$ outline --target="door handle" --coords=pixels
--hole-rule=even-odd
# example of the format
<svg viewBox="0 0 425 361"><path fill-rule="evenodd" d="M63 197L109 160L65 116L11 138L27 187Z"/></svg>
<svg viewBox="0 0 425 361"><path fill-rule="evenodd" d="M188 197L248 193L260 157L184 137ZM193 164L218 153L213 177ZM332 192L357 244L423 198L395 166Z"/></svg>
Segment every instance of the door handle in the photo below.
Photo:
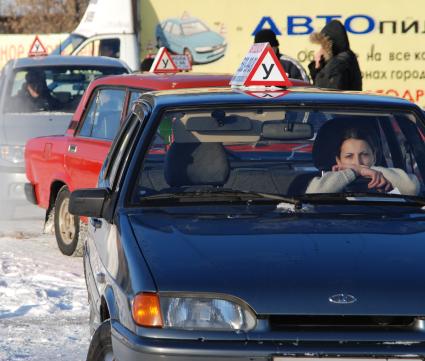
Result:
<svg viewBox="0 0 425 361"><path fill-rule="evenodd" d="M68 146L68 152L72 153L76 153L77 151L77 145L71 144Z"/></svg>
<svg viewBox="0 0 425 361"><path fill-rule="evenodd" d="M102 224L102 221L100 219L94 218L90 218L90 221L92 225L95 229L97 229L101 228Z"/></svg>

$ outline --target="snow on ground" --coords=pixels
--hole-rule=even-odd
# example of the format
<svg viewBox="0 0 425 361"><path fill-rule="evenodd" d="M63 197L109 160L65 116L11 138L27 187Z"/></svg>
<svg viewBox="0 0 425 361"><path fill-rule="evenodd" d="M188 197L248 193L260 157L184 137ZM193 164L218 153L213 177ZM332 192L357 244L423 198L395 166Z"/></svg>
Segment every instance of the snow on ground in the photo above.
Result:
<svg viewBox="0 0 425 361"><path fill-rule="evenodd" d="M0 361L20 360L29 361L45 361L49 360L72 361L85 360L90 337L88 323L89 311L81 256L77 258L63 256L58 249L53 235L42 234L43 220L43 213L37 209L23 207L24 217L18 209L15 220L7 221L0 221Z"/></svg>

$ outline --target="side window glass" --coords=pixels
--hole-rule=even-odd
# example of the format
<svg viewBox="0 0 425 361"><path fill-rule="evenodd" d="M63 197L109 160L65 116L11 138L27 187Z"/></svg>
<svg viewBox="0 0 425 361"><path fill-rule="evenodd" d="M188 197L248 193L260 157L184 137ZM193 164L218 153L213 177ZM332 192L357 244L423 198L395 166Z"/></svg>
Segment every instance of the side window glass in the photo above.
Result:
<svg viewBox="0 0 425 361"><path fill-rule="evenodd" d="M92 132L93 126L95 120L96 112L99 101L99 91L97 91L94 95L88 111L83 121L83 124L79 132L79 135L82 136L86 137L90 137Z"/></svg>
<svg viewBox="0 0 425 361"><path fill-rule="evenodd" d="M407 138L397 121L393 121L392 124L396 134L402 155L404 161L405 169L408 173L415 174L419 179L423 179L422 178L416 159L414 155L413 148L410 142ZM409 121L399 117L398 121Z"/></svg>
<svg viewBox="0 0 425 361"><path fill-rule="evenodd" d="M94 53L95 47L95 41L90 41L80 50L75 54L78 56L92 56L96 53Z"/></svg>
<svg viewBox="0 0 425 361"><path fill-rule="evenodd" d="M129 98L128 106L126 114L129 114L131 112L132 106L134 102L134 101L138 99L142 93L143 92L132 91L130 95L130 100Z"/></svg>
<svg viewBox="0 0 425 361"><path fill-rule="evenodd" d="M117 38L113 39L104 39L100 40L100 44L98 50L98 55L103 56L118 58L120 57L120 40Z"/></svg>
<svg viewBox="0 0 425 361"><path fill-rule="evenodd" d="M176 24L175 23L172 27L171 32L172 34L177 36L181 35L181 33L180 26Z"/></svg>
<svg viewBox="0 0 425 361"><path fill-rule="evenodd" d="M111 155L110 162L106 176L106 178L111 186L113 185L125 150L128 145L136 127L138 122L137 116L133 115L127 123L126 122L125 128L120 134L119 138L117 140L116 145L112 148L113 152Z"/></svg>
<svg viewBox="0 0 425 361"><path fill-rule="evenodd" d="M98 99L98 107L93 122L93 130L91 136L95 138L113 140L120 127L121 118L125 97L125 90L121 89L103 89L99 92Z"/></svg>
<svg viewBox="0 0 425 361"><path fill-rule="evenodd" d="M171 22L167 22L164 27L164 31L169 33L171 30L171 28L173 24Z"/></svg>

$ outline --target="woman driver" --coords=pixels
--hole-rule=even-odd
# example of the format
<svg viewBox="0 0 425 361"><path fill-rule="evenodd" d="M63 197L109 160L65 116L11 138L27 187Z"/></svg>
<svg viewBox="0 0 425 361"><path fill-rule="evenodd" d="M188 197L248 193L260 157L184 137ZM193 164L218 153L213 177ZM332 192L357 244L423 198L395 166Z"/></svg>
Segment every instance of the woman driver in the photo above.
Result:
<svg viewBox="0 0 425 361"><path fill-rule="evenodd" d="M313 178L308 187L305 193L336 193L343 192L346 187L358 177L364 177L370 179L368 185L368 189L373 189L382 192L390 192L393 188L405 195L417 195L420 190L420 185L418 180L414 174L407 174L404 170L397 168L387 168L374 166L376 159L376 147L372 137L359 129L351 128L346 130L338 149L336 156L336 164L332 167L332 171L326 172L320 177Z"/></svg>

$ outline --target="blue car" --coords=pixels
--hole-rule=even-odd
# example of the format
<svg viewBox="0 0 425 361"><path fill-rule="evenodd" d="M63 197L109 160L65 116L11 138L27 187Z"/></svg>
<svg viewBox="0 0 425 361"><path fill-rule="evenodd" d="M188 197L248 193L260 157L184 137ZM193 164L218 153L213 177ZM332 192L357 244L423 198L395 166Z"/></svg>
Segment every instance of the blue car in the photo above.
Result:
<svg viewBox="0 0 425 361"><path fill-rule="evenodd" d="M383 96L292 87L272 94L226 89L187 90L144 93L119 133L103 166L97 188L77 190L71 194L70 212L91 218L84 254L84 263L90 306L90 324L93 334L86 360L205 360L313 361L322 358L328 360L416 360L425 358L425 196L425 117L420 108L405 100Z"/></svg>
<svg viewBox="0 0 425 361"><path fill-rule="evenodd" d="M189 17L187 18L170 18L157 25L156 32L157 48L165 47L173 53L187 55L192 64L200 64L212 62L217 60L223 56L226 50L227 44L224 38L219 34L211 30L202 22L196 18Z"/></svg>

